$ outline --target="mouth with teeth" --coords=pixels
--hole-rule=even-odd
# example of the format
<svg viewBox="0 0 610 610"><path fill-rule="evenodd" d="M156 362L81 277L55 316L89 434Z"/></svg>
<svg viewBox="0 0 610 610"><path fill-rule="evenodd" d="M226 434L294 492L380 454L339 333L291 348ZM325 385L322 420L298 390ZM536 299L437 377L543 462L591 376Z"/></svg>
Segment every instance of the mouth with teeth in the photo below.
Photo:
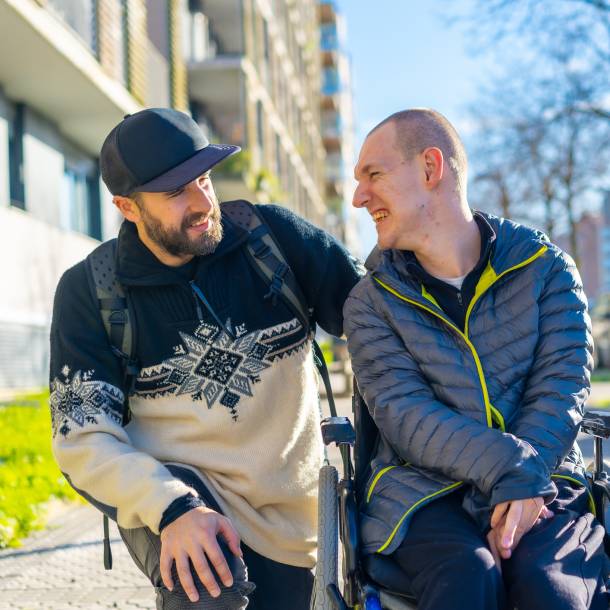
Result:
<svg viewBox="0 0 610 610"><path fill-rule="evenodd" d="M375 223L378 224L383 221L383 220L389 216L388 212L384 210L378 210L372 214L372 217Z"/></svg>
<svg viewBox="0 0 610 610"><path fill-rule="evenodd" d="M198 233L202 233L207 231L211 227L212 220L209 216L208 218L200 217L195 221L189 224L188 228Z"/></svg>

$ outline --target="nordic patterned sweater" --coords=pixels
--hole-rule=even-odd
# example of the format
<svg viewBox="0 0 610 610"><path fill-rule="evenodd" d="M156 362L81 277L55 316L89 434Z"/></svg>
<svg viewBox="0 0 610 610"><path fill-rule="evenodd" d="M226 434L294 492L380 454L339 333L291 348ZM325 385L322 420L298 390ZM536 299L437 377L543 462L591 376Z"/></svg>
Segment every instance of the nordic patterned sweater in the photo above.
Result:
<svg viewBox="0 0 610 610"><path fill-rule="evenodd" d="M224 236L215 254L197 258L180 269L164 265L140 242L134 225L125 221L118 237L117 277L132 298L136 329L136 353L142 368L128 398L132 418L126 427L121 426L125 392L120 361L112 352L99 312L88 287L84 260L64 273L56 290L51 335L50 397L55 458L73 487L126 528L147 526L154 532L168 523L168 510L197 492L172 476L164 463L184 464L199 475L248 546L265 556L290 565L310 567L315 563L316 537L317 477L323 454L320 437L317 381L313 362L310 335L282 300L264 299L269 287L249 262L243 245L248 234L223 216ZM258 207L280 245L313 312L313 321L330 334L342 335L342 305L359 277L359 265L336 240L286 209L269 205ZM191 278L205 296L215 315L232 333L219 326L211 312L197 298L190 284Z"/></svg>

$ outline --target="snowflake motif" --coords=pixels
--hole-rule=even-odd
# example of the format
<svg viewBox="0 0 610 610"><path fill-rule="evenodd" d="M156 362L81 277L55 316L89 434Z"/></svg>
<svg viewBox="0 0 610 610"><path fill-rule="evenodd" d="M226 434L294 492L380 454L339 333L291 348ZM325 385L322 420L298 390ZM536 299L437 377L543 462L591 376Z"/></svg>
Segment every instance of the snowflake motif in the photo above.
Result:
<svg viewBox="0 0 610 610"><path fill-rule="evenodd" d="M173 348L174 355L160 364L142 369L136 385L136 395L143 397L152 397L170 394L178 396L189 395L193 401L203 401L209 410L217 403L228 409L234 422L238 420L238 405L242 397L253 397L253 386L261 381L261 374L270 367L273 360L302 349L307 340L301 324L297 319L263 330L246 333L241 325L238 337L232 338L224 329L202 322L192 335L180 332L182 344ZM225 326L230 329L230 319Z"/></svg>
<svg viewBox="0 0 610 610"><path fill-rule="evenodd" d="M70 380L69 376L70 370L68 366L64 366L62 372L64 379L55 378L51 384L51 390L50 401L53 433L54 437L59 433L66 438L72 430L73 425L83 428L87 424L97 424L99 416L106 417L118 424L122 423L124 396L120 389L106 382L91 380L95 371L89 370L85 372L77 371Z"/></svg>

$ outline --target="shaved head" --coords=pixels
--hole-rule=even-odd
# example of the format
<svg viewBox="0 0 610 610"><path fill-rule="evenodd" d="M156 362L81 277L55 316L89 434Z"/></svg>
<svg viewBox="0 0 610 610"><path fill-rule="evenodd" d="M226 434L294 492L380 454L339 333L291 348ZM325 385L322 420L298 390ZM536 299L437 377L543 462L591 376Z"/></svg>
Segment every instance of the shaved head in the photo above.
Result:
<svg viewBox="0 0 610 610"><path fill-rule="evenodd" d="M385 124L392 123L395 127L396 139L395 146L401 153L405 160L411 160L427 148L434 147L440 149L453 174L456 181L456 191L462 196L466 196L467 158L463 144L456 130L444 116L434 110L426 109L411 109L392 114L381 122L368 133L370 135Z"/></svg>

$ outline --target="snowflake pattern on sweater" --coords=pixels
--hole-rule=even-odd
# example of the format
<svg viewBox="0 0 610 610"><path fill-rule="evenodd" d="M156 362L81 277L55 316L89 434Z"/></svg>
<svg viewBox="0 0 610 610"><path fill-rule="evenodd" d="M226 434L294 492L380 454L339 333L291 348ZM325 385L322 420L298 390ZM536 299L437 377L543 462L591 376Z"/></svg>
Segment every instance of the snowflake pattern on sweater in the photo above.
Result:
<svg viewBox="0 0 610 610"><path fill-rule="evenodd" d="M167 395L189 395L194 401L205 401L209 410L217 403L228 409L234 422L238 420L238 404L242 396L253 397L253 386L260 382L262 372L269 367L274 360L294 353L304 347L308 339L300 322L295 318L288 322L276 325L266 329L258 330L233 338L221 327L202 322L192 335L180 331L182 343L174 348L175 355L159 364L142 369L136 381L135 394L140 397L151 398ZM225 326L230 328L231 324L228 320Z"/></svg>
<svg viewBox="0 0 610 610"><path fill-rule="evenodd" d="M108 383L92 379L94 371L77 371L70 378L70 369L67 365L62 368L63 379L56 377L51 384L50 404L52 421L53 438L59 433L66 438L69 434L74 424L81 428L86 424L97 424L100 416L108 417L115 423L122 424L124 397L123 392L118 388Z"/></svg>

